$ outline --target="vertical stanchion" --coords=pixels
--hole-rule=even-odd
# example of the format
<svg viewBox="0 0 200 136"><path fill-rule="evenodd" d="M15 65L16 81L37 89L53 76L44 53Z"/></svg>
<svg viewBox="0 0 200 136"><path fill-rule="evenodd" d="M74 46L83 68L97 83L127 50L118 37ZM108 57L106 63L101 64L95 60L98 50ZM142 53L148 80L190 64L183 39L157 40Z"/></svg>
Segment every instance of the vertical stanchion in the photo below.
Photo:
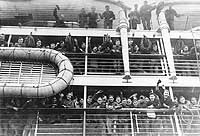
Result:
<svg viewBox="0 0 200 136"><path fill-rule="evenodd" d="M9 46L11 41L12 35L10 33L8 41L8 48Z"/></svg>
<svg viewBox="0 0 200 136"><path fill-rule="evenodd" d="M87 96L87 86L84 86L84 101L83 108L86 108L86 104Z"/></svg>
<svg viewBox="0 0 200 136"><path fill-rule="evenodd" d="M130 115L131 123L131 135L134 136L134 131L133 120L133 116L132 111L130 111Z"/></svg>
<svg viewBox="0 0 200 136"><path fill-rule="evenodd" d="M38 125L39 121L39 112L38 110L36 121L36 125L35 129L34 136L37 136Z"/></svg>
<svg viewBox="0 0 200 136"><path fill-rule="evenodd" d="M175 111L174 116L175 122L177 130L178 136L182 136L182 134L179 123L178 118L176 113ZM174 99L172 87L169 87L170 95L172 100L174 101Z"/></svg>
<svg viewBox="0 0 200 136"><path fill-rule="evenodd" d="M83 136L86 136L86 111L84 111L83 116Z"/></svg>
<svg viewBox="0 0 200 136"><path fill-rule="evenodd" d="M87 56L88 52L88 48L89 44L87 43L89 43L88 36L86 38L86 43L85 56L85 65L84 70L85 68L84 73L84 75L87 75L87 70L88 66L87 68L88 64L88 54Z"/></svg>

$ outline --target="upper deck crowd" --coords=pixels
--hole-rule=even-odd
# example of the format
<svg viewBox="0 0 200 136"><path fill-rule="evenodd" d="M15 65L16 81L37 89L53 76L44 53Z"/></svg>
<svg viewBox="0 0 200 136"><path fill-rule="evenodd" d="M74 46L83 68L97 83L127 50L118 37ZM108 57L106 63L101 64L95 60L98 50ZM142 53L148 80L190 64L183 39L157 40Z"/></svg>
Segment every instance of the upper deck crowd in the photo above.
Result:
<svg viewBox="0 0 200 136"><path fill-rule="evenodd" d="M151 5L145 0L143 5L138 10L138 4L135 4L134 7L131 12L127 13L127 17L129 21L129 28L132 29L141 29L140 24L142 24L143 29L146 30L151 30L152 28L151 20L152 18L152 11L155 10L156 10L157 17L158 16L160 12L164 7L164 3L160 3L157 5L153 6ZM81 13L78 14L78 19L79 27L82 28L97 28L101 18L104 22L104 29L112 29L113 27L113 21L116 19L115 14L111 9L110 11L110 6L108 5L105 6L105 10L102 14L96 12L96 8L95 7L91 7L91 12L86 12L85 8L83 8L81 9ZM183 16L182 14L178 14L172 7L172 5L171 4L167 10L165 10L165 14L166 20L169 26L170 30L174 30L174 18L177 17ZM62 14L58 14L58 12L60 9L59 5L56 5L56 6L53 12L54 17L56 21L55 27L65 27L65 25Z"/></svg>

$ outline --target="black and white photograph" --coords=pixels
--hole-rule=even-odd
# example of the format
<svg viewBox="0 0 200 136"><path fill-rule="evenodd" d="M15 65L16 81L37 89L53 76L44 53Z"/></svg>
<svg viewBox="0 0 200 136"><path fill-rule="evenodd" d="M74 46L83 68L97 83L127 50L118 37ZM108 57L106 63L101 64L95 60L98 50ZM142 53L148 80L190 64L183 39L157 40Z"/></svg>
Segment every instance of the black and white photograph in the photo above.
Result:
<svg viewBox="0 0 200 136"><path fill-rule="evenodd" d="M200 136L200 7L200 0L0 0L0 136Z"/></svg>

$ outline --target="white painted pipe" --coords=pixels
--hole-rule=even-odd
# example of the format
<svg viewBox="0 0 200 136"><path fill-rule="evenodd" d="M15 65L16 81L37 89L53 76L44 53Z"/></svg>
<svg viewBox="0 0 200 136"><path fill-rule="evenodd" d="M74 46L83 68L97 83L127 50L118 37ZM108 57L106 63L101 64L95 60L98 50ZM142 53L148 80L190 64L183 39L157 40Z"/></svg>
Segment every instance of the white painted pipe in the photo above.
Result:
<svg viewBox="0 0 200 136"><path fill-rule="evenodd" d="M122 52L123 61L124 67L124 71L125 75L126 75L130 76L130 72L129 59L128 43L128 33L127 35L128 27L128 21L125 15L125 14L124 10L120 10L122 11L119 11L119 18L120 18L119 22L119 26L118 28L121 36Z"/></svg>

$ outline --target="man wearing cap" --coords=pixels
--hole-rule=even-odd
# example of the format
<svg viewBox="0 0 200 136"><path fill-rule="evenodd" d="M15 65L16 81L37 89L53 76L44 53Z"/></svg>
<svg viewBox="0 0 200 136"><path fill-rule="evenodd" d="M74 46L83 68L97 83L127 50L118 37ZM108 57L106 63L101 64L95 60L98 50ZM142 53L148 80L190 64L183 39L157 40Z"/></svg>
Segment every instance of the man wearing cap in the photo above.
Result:
<svg viewBox="0 0 200 136"><path fill-rule="evenodd" d="M110 8L107 4L105 7L106 12L105 10L102 15L100 14L99 14L102 19L104 19L104 28L106 29L109 28L107 29L112 29L113 23L114 18L115 20L115 16L113 12L114 11L110 11Z"/></svg>
<svg viewBox="0 0 200 136"><path fill-rule="evenodd" d="M156 90L155 92L159 97L161 103L161 107L164 108L168 108L168 109L174 106L174 102L173 104L171 97L170 99L170 94L169 90L168 90L163 87L159 89L159 84L161 83L160 79L157 83ZM162 90L163 94L161 92Z"/></svg>
<svg viewBox="0 0 200 136"><path fill-rule="evenodd" d="M91 12L88 13L88 21L89 23L88 24L89 28L97 28L97 22L99 22L98 14L96 13L96 9L97 8L93 7L91 8Z"/></svg>
<svg viewBox="0 0 200 136"><path fill-rule="evenodd" d="M147 102L147 107L150 108L160 108L160 102L158 98L156 98L156 94L152 92L149 94L149 99L151 100Z"/></svg>
<svg viewBox="0 0 200 136"><path fill-rule="evenodd" d="M140 24L140 14L138 10L138 4L135 4L134 7L134 11L130 12L128 15L128 17L131 19L129 21L130 29L137 29L137 24Z"/></svg>
<svg viewBox="0 0 200 136"><path fill-rule="evenodd" d="M64 27L65 25L63 20L64 16L64 15L59 13L60 8L59 5L56 5L55 9L54 7L53 15L56 21L56 22L55 26L60 27Z"/></svg>
<svg viewBox="0 0 200 136"><path fill-rule="evenodd" d="M145 0L144 3L144 4L140 9L140 14L142 22L144 29L145 30L151 30L150 24L151 16L151 11L155 9L157 7L155 6L148 5L148 4L147 0Z"/></svg>
<svg viewBox="0 0 200 136"><path fill-rule="evenodd" d="M78 20L80 27L81 28L85 28L87 25L87 14L84 7L83 9L82 7L81 12L78 16Z"/></svg>
<svg viewBox="0 0 200 136"><path fill-rule="evenodd" d="M175 11L177 10L172 9L172 4L171 6L170 4L169 9L166 10L165 13L166 20L169 26L170 30L174 30L174 17L179 17L182 15L180 14L179 14Z"/></svg>
<svg viewBox="0 0 200 136"><path fill-rule="evenodd" d="M8 44L5 40L5 35L4 34L0 34L0 46L3 47L7 47L8 45Z"/></svg>

